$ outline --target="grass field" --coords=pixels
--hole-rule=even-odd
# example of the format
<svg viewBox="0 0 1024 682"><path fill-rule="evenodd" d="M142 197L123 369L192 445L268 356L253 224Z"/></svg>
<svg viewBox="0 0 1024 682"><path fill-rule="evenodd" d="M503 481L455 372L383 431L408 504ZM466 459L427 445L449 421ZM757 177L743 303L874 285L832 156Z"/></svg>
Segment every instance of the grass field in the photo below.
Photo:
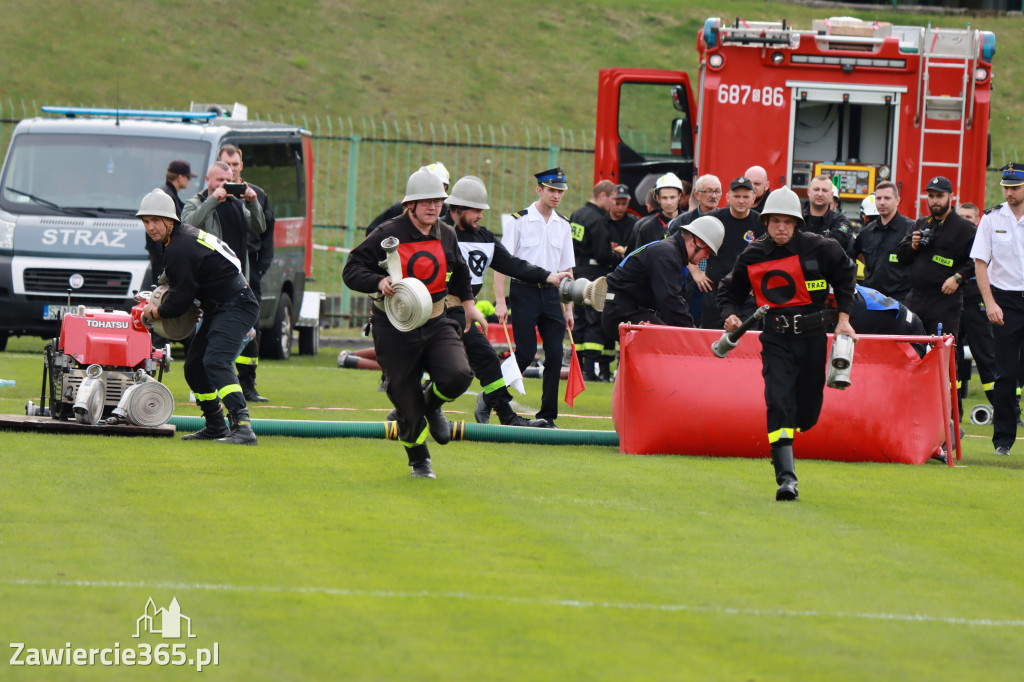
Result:
<svg viewBox="0 0 1024 682"><path fill-rule="evenodd" d="M411 480L398 444L371 440L262 437L258 448L239 448L166 439L0 433L0 634L29 648L138 648L185 641L188 654L217 645L220 663L203 670L205 678L239 680L1021 680L1020 649L1024 627L1021 451L1008 459L992 456L986 427L968 426L963 467L799 462L801 502L776 504L770 464L760 460L621 456L615 449L459 443L433 448L437 481ZM275 403L252 409L254 418L376 420L389 408L372 372L336 369L335 350L260 367L260 387ZM40 341L14 338L0 358L0 378L16 378L17 388L0 388L0 412L17 413L36 391L41 371ZM8 662L0 662L0 680L142 679L184 676L184 667L14 667ZM132 638L149 597L161 608L177 598L195 639ZM610 385L592 385L559 422L562 427L609 429ZM182 414L193 414L178 364L167 378ZM473 396L466 395L452 406L471 418ZM539 393L539 380L526 380L529 395Z"/></svg>

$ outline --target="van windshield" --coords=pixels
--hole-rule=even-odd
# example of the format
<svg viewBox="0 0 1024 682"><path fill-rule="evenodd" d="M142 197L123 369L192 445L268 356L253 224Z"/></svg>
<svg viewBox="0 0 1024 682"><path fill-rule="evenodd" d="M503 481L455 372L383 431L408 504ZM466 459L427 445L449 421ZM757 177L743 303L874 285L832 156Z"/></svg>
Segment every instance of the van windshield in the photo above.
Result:
<svg viewBox="0 0 1024 682"><path fill-rule="evenodd" d="M19 135L12 140L4 175L0 183L0 206L13 213L51 214L55 211L83 215L102 215L112 213L134 214L144 196L155 188L164 186L167 164L173 160L185 160L201 177L210 153L210 142L135 136L32 133ZM178 194L184 202L197 192L203 181L200 176Z"/></svg>

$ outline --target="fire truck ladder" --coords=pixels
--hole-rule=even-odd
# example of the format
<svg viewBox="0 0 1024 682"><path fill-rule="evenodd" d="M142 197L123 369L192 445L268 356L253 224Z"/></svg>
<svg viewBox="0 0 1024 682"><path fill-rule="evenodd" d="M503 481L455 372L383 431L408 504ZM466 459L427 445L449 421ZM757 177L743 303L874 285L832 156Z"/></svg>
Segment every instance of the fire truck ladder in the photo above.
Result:
<svg viewBox="0 0 1024 682"><path fill-rule="evenodd" d="M955 195L959 189L965 132L973 123L969 115L974 109L968 105L973 98L974 74L978 55L977 32L970 29L949 29L933 28L929 25L922 33L920 44L918 103L915 125L920 127L919 163L918 168L920 175L919 188L924 184L925 178L934 175L946 175L952 182ZM926 158L926 151L949 146L944 138L951 135L956 136L957 152L956 162L935 157ZM960 79L959 94L932 95L932 85L947 83L958 75ZM935 121L959 121L958 127L940 126ZM918 199L925 199L928 195L922 191ZM960 74L949 74L952 69ZM921 202L917 204L919 214Z"/></svg>

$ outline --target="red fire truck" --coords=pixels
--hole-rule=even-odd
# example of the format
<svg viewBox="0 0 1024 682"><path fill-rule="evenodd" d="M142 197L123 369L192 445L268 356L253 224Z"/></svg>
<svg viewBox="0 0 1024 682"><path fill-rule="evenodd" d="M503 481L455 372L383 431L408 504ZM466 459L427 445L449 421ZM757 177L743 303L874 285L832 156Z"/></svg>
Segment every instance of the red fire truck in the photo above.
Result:
<svg viewBox="0 0 1024 682"><path fill-rule="evenodd" d="M712 173L725 184L754 164L765 167L772 190L786 184L802 195L815 174L826 173L839 186L843 212L857 217L860 202L882 180L894 181L901 189L901 213L912 218L927 213L923 190L929 178L942 174L952 181L956 200L985 205L985 171L991 151L988 130L994 35L986 31L906 26L841 17L814 22L811 30L797 29L784 22L749 22L738 19L730 26L710 17L696 38L700 59L696 92L686 72L643 69L607 69L600 71L597 114L595 179L626 183L634 190L635 208L640 209L646 193L659 175L671 170L684 179Z"/></svg>

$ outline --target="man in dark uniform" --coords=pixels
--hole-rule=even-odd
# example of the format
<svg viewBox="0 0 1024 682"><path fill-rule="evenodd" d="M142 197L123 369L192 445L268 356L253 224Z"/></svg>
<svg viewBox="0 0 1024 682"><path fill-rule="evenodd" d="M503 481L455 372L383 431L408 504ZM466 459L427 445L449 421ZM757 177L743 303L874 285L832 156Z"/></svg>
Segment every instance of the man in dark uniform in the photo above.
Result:
<svg viewBox="0 0 1024 682"><path fill-rule="evenodd" d="M602 316L602 325L607 336L617 337L619 324L648 322L654 324L687 327L694 327L688 307L683 286L683 274L688 264L697 262L718 250L724 237L725 229L717 217L703 216L664 240L647 244L632 252L608 277L608 291Z"/></svg>
<svg viewBox="0 0 1024 682"><path fill-rule="evenodd" d="M486 187L481 179L475 176L465 176L456 182L448 199L449 213L455 225L460 249L469 269L474 297L480 293L487 267L522 281L536 284L545 283L557 286L568 273L552 273L511 255L487 228L479 224L483 211L489 209ZM507 388L499 359L492 345L476 325L471 325L462 338L471 367L481 385L474 416L479 423L488 423L492 409L497 414L503 426L545 427L546 421L526 419L517 414L511 406L512 397ZM465 317L460 304L450 295L448 315L465 327Z"/></svg>
<svg viewBox="0 0 1024 682"><path fill-rule="evenodd" d="M731 180L728 196L728 205L707 214L721 221L725 229L725 238L718 252L708 258L703 273L698 268L690 267L689 272L697 289L701 292L701 313L699 323L700 328L723 329L724 316L718 310L716 290L722 279L732 270L739 255L752 242L766 232L756 212L751 209L755 197L753 185L748 178L741 176ZM755 308L751 299L742 309L742 313L752 314Z"/></svg>
<svg viewBox="0 0 1024 682"><path fill-rule="evenodd" d="M993 326L988 319L984 302L979 289L976 276L972 276L963 283L963 304L959 336L960 342L956 347L957 354L958 388L961 401L967 396L969 382L972 371L972 361L965 358L964 347L969 345L974 362L977 364L982 387L990 404L994 401L993 391L996 373L995 350L993 331ZM964 202L957 207L957 212L976 227L982 218L979 209L974 203Z"/></svg>
<svg viewBox="0 0 1024 682"><path fill-rule="evenodd" d="M620 261L625 255L630 236L638 217L629 210L630 192L628 186L624 184L617 184L615 193L609 213L608 227L612 250Z"/></svg>
<svg viewBox="0 0 1024 682"><path fill-rule="evenodd" d="M786 186L771 193L760 218L767 228L767 234L751 243L740 256L733 270L719 285L718 300L727 331L734 331L743 323L738 314L749 293L753 289L757 305L771 306L760 338L762 346L762 374L764 378L768 436L778 487L776 499L782 501L799 499L792 444L796 432L809 430L816 424L821 410L826 372L826 326L837 319L836 334L848 334L855 342L857 338L849 319L853 308L856 268L836 241L799 229L803 222L799 198ZM831 285L838 313L825 307Z"/></svg>
<svg viewBox="0 0 1024 682"><path fill-rule="evenodd" d="M266 228L262 235L247 232L247 256L249 268L248 282L258 301L262 302L261 281L263 276L272 264L274 252L274 234L275 218L268 201L265 191L257 185L244 181L241 174L244 167L242 151L236 145L226 144L219 149L218 160L227 164L232 170L232 182L245 184L256 193L258 205L262 209ZM262 332L258 324L254 328L254 338L245 347L236 359L236 370L247 402L268 402L268 399L259 394L255 386Z"/></svg>
<svg viewBox="0 0 1024 682"><path fill-rule="evenodd" d="M546 284L534 284L512 279L507 303L505 296L506 277L497 271L494 276L494 287L496 300L495 313L501 323L509 319L509 306L514 312L511 321L516 346L515 355L521 372L535 359L537 333L542 337L544 355L541 407L535 418L546 420L548 428L557 428L555 423L558 413L559 387L565 331L575 329L572 304L561 304L558 288ZM526 208L512 214L512 220L505 226L502 242L510 254L551 272L570 272L575 264L569 220L556 210L567 188L564 170L556 167L536 174L538 200Z"/></svg>
<svg viewBox="0 0 1024 682"><path fill-rule="evenodd" d="M828 176L821 174L811 180L808 190L808 204L803 213L804 225L801 229L813 233L832 238L839 242L846 253L852 257L854 236L850 222L842 213L832 208L832 202L837 190Z"/></svg>
<svg viewBox="0 0 1024 682"><path fill-rule="evenodd" d="M616 187L611 181L601 180L594 186L592 198L570 216L575 262L574 277L594 280L607 274L619 261L612 249L608 226L609 213ZM578 357L584 380L596 382L601 381L595 369L603 354L606 344L601 324L601 314L589 307L577 304L574 308L575 325L574 330L575 351Z"/></svg>
<svg viewBox="0 0 1024 682"><path fill-rule="evenodd" d="M630 250L634 250L645 244L663 239L668 236L668 224L680 214L679 203L684 190L682 182L675 173L669 172L659 177L655 183L655 191L660 210L644 218L637 222Z"/></svg>
<svg viewBox="0 0 1024 682"><path fill-rule="evenodd" d="M386 375L386 391L397 411L397 436L406 450L412 476L435 479L426 442L428 432L440 444L446 444L451 439L451 428L441 409L443 404L456 399L470 386L473 376L461 338L464 329L444 312L449 291L461 300L467 319L485 324L483 317L476 309L467 266L461 255L454 229L438 219L444 199L448 196L440 179L425 169L421 169L410 176L402 203L407 207L402 215L384 223L350 253L343 271L343 282L354 291L373 294L372 333L378 361ZM394 236L398 243L395 253L399 260L403 279L415 279L425 285L432 306L427 321L421 326L404 331L396 327L385 311L385 297L392 297L400 283L394 281L383 263L388 258L381 241ZM419 383L424 372L429 373L431 380L424 389Z"/></svg>
<svg viewBox="0 0 1024 682"><path fill-rule="evenodd" d="M936 334L939 323L944 334L958 335L963 296L962 284L974 274L974 264L970 257L975 231L974 226L951 209L952 186L950 181L941 175L931 179L926 188L930 215L917 220L898 245L896 251L900 263L908 267L908 279L911 287L905 304L921 317L929 334Z"/></svg>
<svg viewBox="0 0 1024 682"><path fill-rule="evenodd" d="M874 196L874 207L878 214L876 218L867 223L854 240L853 257L863 261L865 268L864 285L902 302L906 300L910 287L907 277L908 268L899 261L895 250L914 222L898 213L900 197L897 186L893 182L883 181L876 185Z"/></svg>
<svg viewBox="0 0 1024 682"><path fill-rule="evenodd" d="M178 317L191 311L194 299L201 301L202 323L189 345L184 363L184 376L205 418L206 426L196 433L183 436L183 440L216 440L226 443L254 445L258 442L251 428L247 406L234 370L233 361L247 332L256 322L259 306L242 273L242 264L229 246L213 235L178 221L172 200L162 190L155 190L143 198L138 214L149 236L164 247L165 261L164 275L170 288L158 307L149 302L143 309L143 317L147 320ZM225 425L221 402L229 411L231 430Z"/></svg>

